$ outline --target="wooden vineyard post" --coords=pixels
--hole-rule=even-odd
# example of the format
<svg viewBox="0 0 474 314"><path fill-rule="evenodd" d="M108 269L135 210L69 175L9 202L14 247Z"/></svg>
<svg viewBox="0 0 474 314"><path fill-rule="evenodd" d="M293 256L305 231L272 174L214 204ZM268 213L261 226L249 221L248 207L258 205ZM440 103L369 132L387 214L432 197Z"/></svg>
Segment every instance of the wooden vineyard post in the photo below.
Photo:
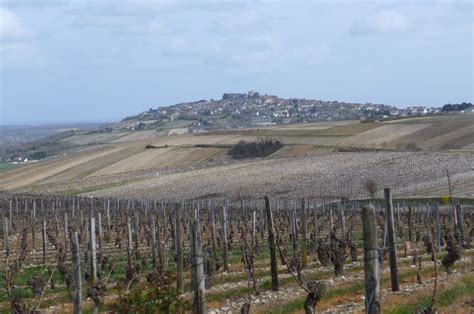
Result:
<svg viewBox="0 0 474 314"><path fill-rule="evenodd" d="M271 279L271 287L272 291L279 291L278 271L277 267L276 248L275 238L274 231L274 226L272 213L268 196L265 196L265 208L267 220L268 232L268 240L270 253Z"/></svg>
<svg viewBox="0 0 474 314"><path fill-rule="evenodd" d="M412 235L412 222L413 216L412 218L413 212L413 210L411 206L409 206L408 217L408 230L409 240L411 243L413 238Z"/></svg>
<svg viewBox="0 0 474 314"><path fill-rule="evenodd" d="M334 230L334 223L332 209L330 204L328 207L329 218L330 220L330 229L331 231ZM323 205L325 209L325 204L326 203L323 203L324 205Z"/></svg>
<svg viewBox="0 0 474 314"><path fill-rule="evenodd" d="M379 261L376 229L375 208L369 204L369 207L363 207L362 210L363 237L364 245L364 261L365 283L365 305L366 313L371 314L376 314L380 313L379 290Z"/></svg>
<svg viewBox="0 0 474 314"><path fill-rule="evenodd" d="M400 228L400 206L398 201L397 204L397 228Z"/></svg>
<svg viewBox="0 0 474 314"><path fill-rule="evenodd" d="M223 262L224 272L229 272L228 253L228 244L227 223L227 211L226 206L222 206L222 222L221 226L222 230L222 237L223 257Z"/></svg>
<svg viewBox="0 0 474 314"><path fill-rule="evenodd" d="M293 253L295 257L297 254L297 226L296 213L296 209L294 208L292 208L290 213L290 217L291 235L293 247Z"/></svg>
<svg viewBox="0 0 474 314"><path fill-rule="evenodd" d="M90 233L91 263L91 284L94 285L97 281L97 252L96 243L95 222L95 218L91 216L90 223Z"/></svg>
<svg viewBox="0 0 474 314"><path fill-rule="evenodd" d="M211 209L211 204L209 199L208 201L208 205L210 224L211 237L212 251L215 258L216 252L216 244L215 225L215 211L213 207Z"/></svg>
<svg viewBox="0 0 474 314"><path fill-rule="evenodd" d="M439 205L437 202L435 205L435 210L436 228L436 241L439 255L440 254L441 254L442 247L441 242L441 238L440 219L440 210Z"/></svg>
<svg viewBox="0 0 474 314"><path fill-rule="evenodd" d="M13 222L12 209L13 201L11 198L9 201L9 225L8 223L9 230L12 230L12 220Z"/></svg>
<svg viewBox="0 0 474 314"><path fill-rule="evenodd" d="M107 199L107 207L106 211L107 225L107 231L110 231L111 227L110 212L110 199Z"/></svg>
<svg viewBox="0 0 474 314"><path fill-rule="evenodd" d="M161 226L160 219L161 221L159 213L157 216L158 218L158 222L156 228L157 229L156 238L158 253L158 260L160 267L165 268L164 261L164 249L162 245L161 239L161 235L160 233L161 229L160 224Z"/></svg>
<svg viewBox="0 0 474 314"><path fill-rule="evenodd" d="M135 234L134 238L135 242L135 254L137 259L139 259L139 237L140 233L139 214L138 209L134 206L132 207L134 214L134 228Z"/></svg>
<svg viewBox="0 0 474 314"><path fill-rule="evenodd" d="M35 233L36 215L36 200L34 200L33 203L33 208L31 214L31 219L32 237L32 248L34 252L35 250L35 244L36 240ZM27 203L25 201L25 207Z"/></svg>
<svg viewBox="0 0 474 314"><path fill-rule="evenodd" d="M82 312L82 291L81 278L80 261L79 252L78 233L74 231L71 236L71 244L72 266L72 278L73 292L74 314L78 314Z"/></svg>
<svg viewBox="0 0 474 314"><path fill-rule="evenodd" d="M6 252L7 256L8 256L10 251L9 248L9 222L7 217L4 217L3 222L3 232L4 248Z"/></svg>
<svg viewBox="0 0 474 314"><path fill-rule="evenodd" d="M75 217L75 200L76 199L72 198L72 212L71 214L73 220Z"/></svg>
<svg viewBox="0 0 474 314"><path fill-rule="evenodd" d="M252 235L251 233L252 239L252 252L254 252L256 243L256 211L257 210L253 209L252 216Z"/></svg>
<svg viewBox="0 0 474 314"><path fill-rule="evenodd" d="M80 233L81 243L82 243L84 238L83 237L84 229L83 224L84 226L84 214L82 209L78 210L80 211ZM79 207L79 202L78 205Z"/></svg>
<svg viewBox="0 0 474 314"><path fill-rule="evenodd" d="M195 220L192 225L191 253L192 271L192 284L194 293L193 304L193 313L202 314L206 313L205 306L205 279L204 274L203 255L202 250L200 228L198 220Z"/></svg>
<svg viewBox="0 0 474 314"><path fill-rule="evenodd" d="M53 211L55 219L55 224L56 238L59 238L59 228L58 211L59 209L54 207L54 201L53 204Z"/></svg>
<svg viewBox="0 0 474 314"><path fill-rule="evenodd" d="M65 248L69 247L68 246L67 244L68 242L68 216L66 211L64 214L64 232Z"/></svg>
<svg viewBox="0 0 474 314"><path fill-rule="evenodd" d="M98 237L98 244L99 250L102 250L102 225L101 212L98 212L97 215L98 215L97 217L98 233L97 231Z"/></svg>
<svg viewBox="0 0 474 314"><path fill-rule="evenodd" d="M302 261L301 266L306 269L308 261L307 250L307 231L306 210L306 201L304 197L301 202L301 222L302 242Z"/></svg>
<svg viewBox="0 0 474 314"><path fill-rule="evenodd" d="M389 188L385 188L384 192L385 196L386 204L386 211L388 239L389 261L390 265L391 285L392 291L399 291L398 270L397 256L396 249L395 241L394 218L392 196Z"/></svg>
<svg viewBox="0 0 474 314"><path fill-rule="evenodd" d="M459 204L460 203L456 204L456 211L457 223L457 227L461 236L461 243L462 243L464 239L463 224L462 209L461 205Z"/></svg>
<svg viewBox="0 0 474 314"><path fill-rule="evenodd" d="M156 232L155 217L152 216L151 225L151 236L152 254L152 266L154 271L158 270L157 269L157 259L156 236Z"/></svg>
<svg viewBox="0 0 474 314"><path fill-rule="evenodd" d="M313 222L313 246L312 250L313 250L312 254L315 256L316 256L317 248L317 221L316 208L315 203L312 210Z"/></svg>
<svg viewBox="0 0 474 314"><path fill-rule="evenodd" d="M47 233L46 235L47 225L46 218L43 218L42 235L42 248L43 260L43 264L46 264L47 248Z"/></svg>
<svg viewBox="0 0 474 314"><path fill-rule="evenodd" d="M344 204L338 203L339 215L340 217L341 225L342 239L345 240L346 238L346 228L344 212Z"/></svg>
<svg viewBox="0 0 474 314"><path fill-rule="evenodd" d="M175 228L176 236L176 247L177 269L177 293L178 295L182 294L183 288L183 252L182 243L181 236L182 238L181 225L181 206L178 206L177 210L176 211L176 224Z"/></svg>
<svg viewBox="0 0 474 314"><path fill-rule="evenodd" d="M127 263L129 268L131 268L132 262L132 249L133 251L132 245L133 247L132 240L133 242L132 237L131 222L129 217L127 215L127 232L128 236L127 249Z"/></svg>

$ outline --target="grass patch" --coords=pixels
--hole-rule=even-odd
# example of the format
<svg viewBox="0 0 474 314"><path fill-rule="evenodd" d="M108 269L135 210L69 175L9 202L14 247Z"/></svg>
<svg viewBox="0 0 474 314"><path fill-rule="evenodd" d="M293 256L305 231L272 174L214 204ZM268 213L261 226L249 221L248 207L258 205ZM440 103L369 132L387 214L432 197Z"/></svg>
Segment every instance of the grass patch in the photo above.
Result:
<svg viewBox="0 0 474 314"><path fill-rule="evenodd" d="M0 172L3 171L4 171L15 168L20 166L20 164L4 163L0 163Z"/></svg>
<svg viewBox="0 0 474 314"><path fill-rule="evenodd" d="M474 296L474 277L468 276L469 277L464 277L460 283L457 283L453 286L437 294L434 305L435 309L441 307L447 307L454 304L458 300L465 296ZM388 310L387 313L394 314L407 314L414 313L416 310L426 308L430 305L431 299L431 295L427 295L416 298L417 302L413 303L409 303L402 306L397 306L396 308Z"/></svg>
<svg viewBox="0 0 474 314"><path fill-rule="evenodd" d="M464 290L456 290L452 291L446 290L438 294L436 306L446 306L451 304L458 298L464 295L474 294L474 278L468 277L463 279L469 282L468 284L464 284ZM328 302L344 296L347 297L364 294L364 282L362 281L340 288L327 291L320 301L322 302ZM264 311L264 313L290 313L302 310L303 304L305 297L301 297L282 304L277 304ZM392 313L400 314L403 313L412 313L417 309L424 306L426 307L429 305L430 297L424 298L417 298L418 302L414 304L408 304L406 307L406 311L402 311L405 307L394 309ZM400 282L409 278L416 278L417 270L409 270L398 275ZM433 266L429 267L424 267L421 272L422 275L428 275L433 274L434 270ZM384 276L381 280L381 286L383 286L390 281L390 274L384 274ZM315 278L305 278L307 281L317 279ZM457 264L459 268L464 266ZM462 292L463 294L458 296L457 294ZM362 271L362 266L358 269ZM397 312L399 309L402 312ZM324 278L318 278L319 280ZM355 270L355 268L350 270Z"/></svg>

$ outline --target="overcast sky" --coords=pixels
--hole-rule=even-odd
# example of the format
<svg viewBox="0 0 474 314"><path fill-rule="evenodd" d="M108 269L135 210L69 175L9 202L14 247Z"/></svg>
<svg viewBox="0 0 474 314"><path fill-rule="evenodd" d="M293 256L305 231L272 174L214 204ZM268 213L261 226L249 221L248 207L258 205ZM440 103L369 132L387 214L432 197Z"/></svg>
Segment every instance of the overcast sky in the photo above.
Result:
<svg viewBox="0 0 474 314"><path fill-rule="evenodd" d="M246 92L250 90L281 96L360 102L384 103L401 107L412 105L438 106L450 102L473 101L473 1L299 1L175 1L111 0L107 1L67 0L0 0L0 99L1 103L0 124L82 121L111 121L155 107L200 99L220 98L224 92Z"/></svg>

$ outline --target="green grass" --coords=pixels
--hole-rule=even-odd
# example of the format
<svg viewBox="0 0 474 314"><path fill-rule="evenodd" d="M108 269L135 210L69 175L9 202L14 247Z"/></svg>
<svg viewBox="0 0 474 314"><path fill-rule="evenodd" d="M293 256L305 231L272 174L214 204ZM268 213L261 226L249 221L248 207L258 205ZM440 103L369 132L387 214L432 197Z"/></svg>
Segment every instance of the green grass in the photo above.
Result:
<svg viewBox="0 0 474 314"><path fill-rule="evenodd" d="M465 296L474 296L474 277L469 276L463 278L461 282L457 283L450 288L445 290L438 294L435 300L435 308L443 307L447 307L454 304L456 301ZM431 296L424 296L416 298L416 302L407 304L402 306L398 306L395 308L387 311L387 313L394 314L409 314L414 312L419 309L428 308L431 302Z"/></svg>
<svg viewBox="0 0 474 314"><path fill-rule="evenodd" d="M468 277L463 279L469 282L460 290L455 290L451 291L449 289L438 294L436 306L447 306L453 303L455 299L459 297L456 293L462 293L465 295L473 294L474 290L474 278ZM364 295L364 290L363 281L337 289L329 290L323 295L322 300L329 300L341 296L349 294L357 294ZM264 313L291 313L302 309L303 303L305 297L294 299L286 303L276 305ZM407 313L412 313L418 308L429 305L429 297L418 299L418 303L406 305L406 311L398 312L389 312L398 314ZM418 270L410 270L399 275L399 281L401 282L406 279L411 278L416 276ZM390 281L390 274L385 274L381 281L382 287ZM428 273L433 271L434 267L424 267L421 272L421 275L425 275ZM308 281L318 279L316 278L304 278ZM463 267L458 264L457 266Z"/></svg>
<svg viewBox="0 0 474 314"><path fill-rule="evenodd" d="M15 168L19 166L20 166L20 164L4 163L0 163L0 172L3 171L4 171Z"/></svg>
<svg viewBox="0 0 474 314"><path fill-rule="evenodd" d="M164 121L157 123L157 127L156 131L158 132L176 128L181 128L188 127L194 122L191 120L176 120L174 121L168 121L164 122Z"/></svg>

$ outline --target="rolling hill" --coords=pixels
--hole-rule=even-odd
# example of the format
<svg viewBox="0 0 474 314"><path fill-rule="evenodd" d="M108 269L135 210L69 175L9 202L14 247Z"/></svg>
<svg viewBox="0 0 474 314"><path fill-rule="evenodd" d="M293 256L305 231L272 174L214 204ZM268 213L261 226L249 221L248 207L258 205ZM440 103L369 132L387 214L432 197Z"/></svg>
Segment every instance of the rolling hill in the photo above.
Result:
<svg viewBox="0 0 474 314"><path fill-rule="evenodd" d="M229 176L235 176L234 167L243 173L256 172L261 162L270 171L289 169L285 177L277 180L291 180L293 168L300 163L318 164L319 169L330 171L324 175L342 176L343 171L342 165L356 157L361 166L373 156L396 153L423 164L423 160L442 158L438 169L440 174L420 182L438 182L442 187L443 169L452 167L454 174L468 173L453 184L460 186L459 195L472 195L473 165L469 160L474 160L474 114L414 118L380 123L361 123L357 121L348 121L313 123L246 129L237 129L195 134L169 135L154 131L133 131L121 133L94 133L70 136L58 140L70 143L74 148L63 155L35 163L27 163L13 169L0 171L0 189L5 190L56 193L96 193L102 195L127 195L126 191L136 191L138 185L141 194L150 196L156 185L151 183L148 194L145 182L153 182L153 178L160 177L160 191L172 190L176 187L183 187L182 183L189 176L199 178L198 182L212 181ZM286 146L272 155L259 161L234 161L226 154L227 148L242 140L254 141L268 137L279 138ZM411 189L404 192L409 195L426 194L427 186L416 181L410 183ZM318 168L310 168L308 173L318 176ZM239 184L243 190L246 180L241 180ZM374 177L384 168L377 168ZM220 169L217 174L209 169ZM402 170L400 175L409 175ZM347 169L348 174L353 173Z"/></svg>

